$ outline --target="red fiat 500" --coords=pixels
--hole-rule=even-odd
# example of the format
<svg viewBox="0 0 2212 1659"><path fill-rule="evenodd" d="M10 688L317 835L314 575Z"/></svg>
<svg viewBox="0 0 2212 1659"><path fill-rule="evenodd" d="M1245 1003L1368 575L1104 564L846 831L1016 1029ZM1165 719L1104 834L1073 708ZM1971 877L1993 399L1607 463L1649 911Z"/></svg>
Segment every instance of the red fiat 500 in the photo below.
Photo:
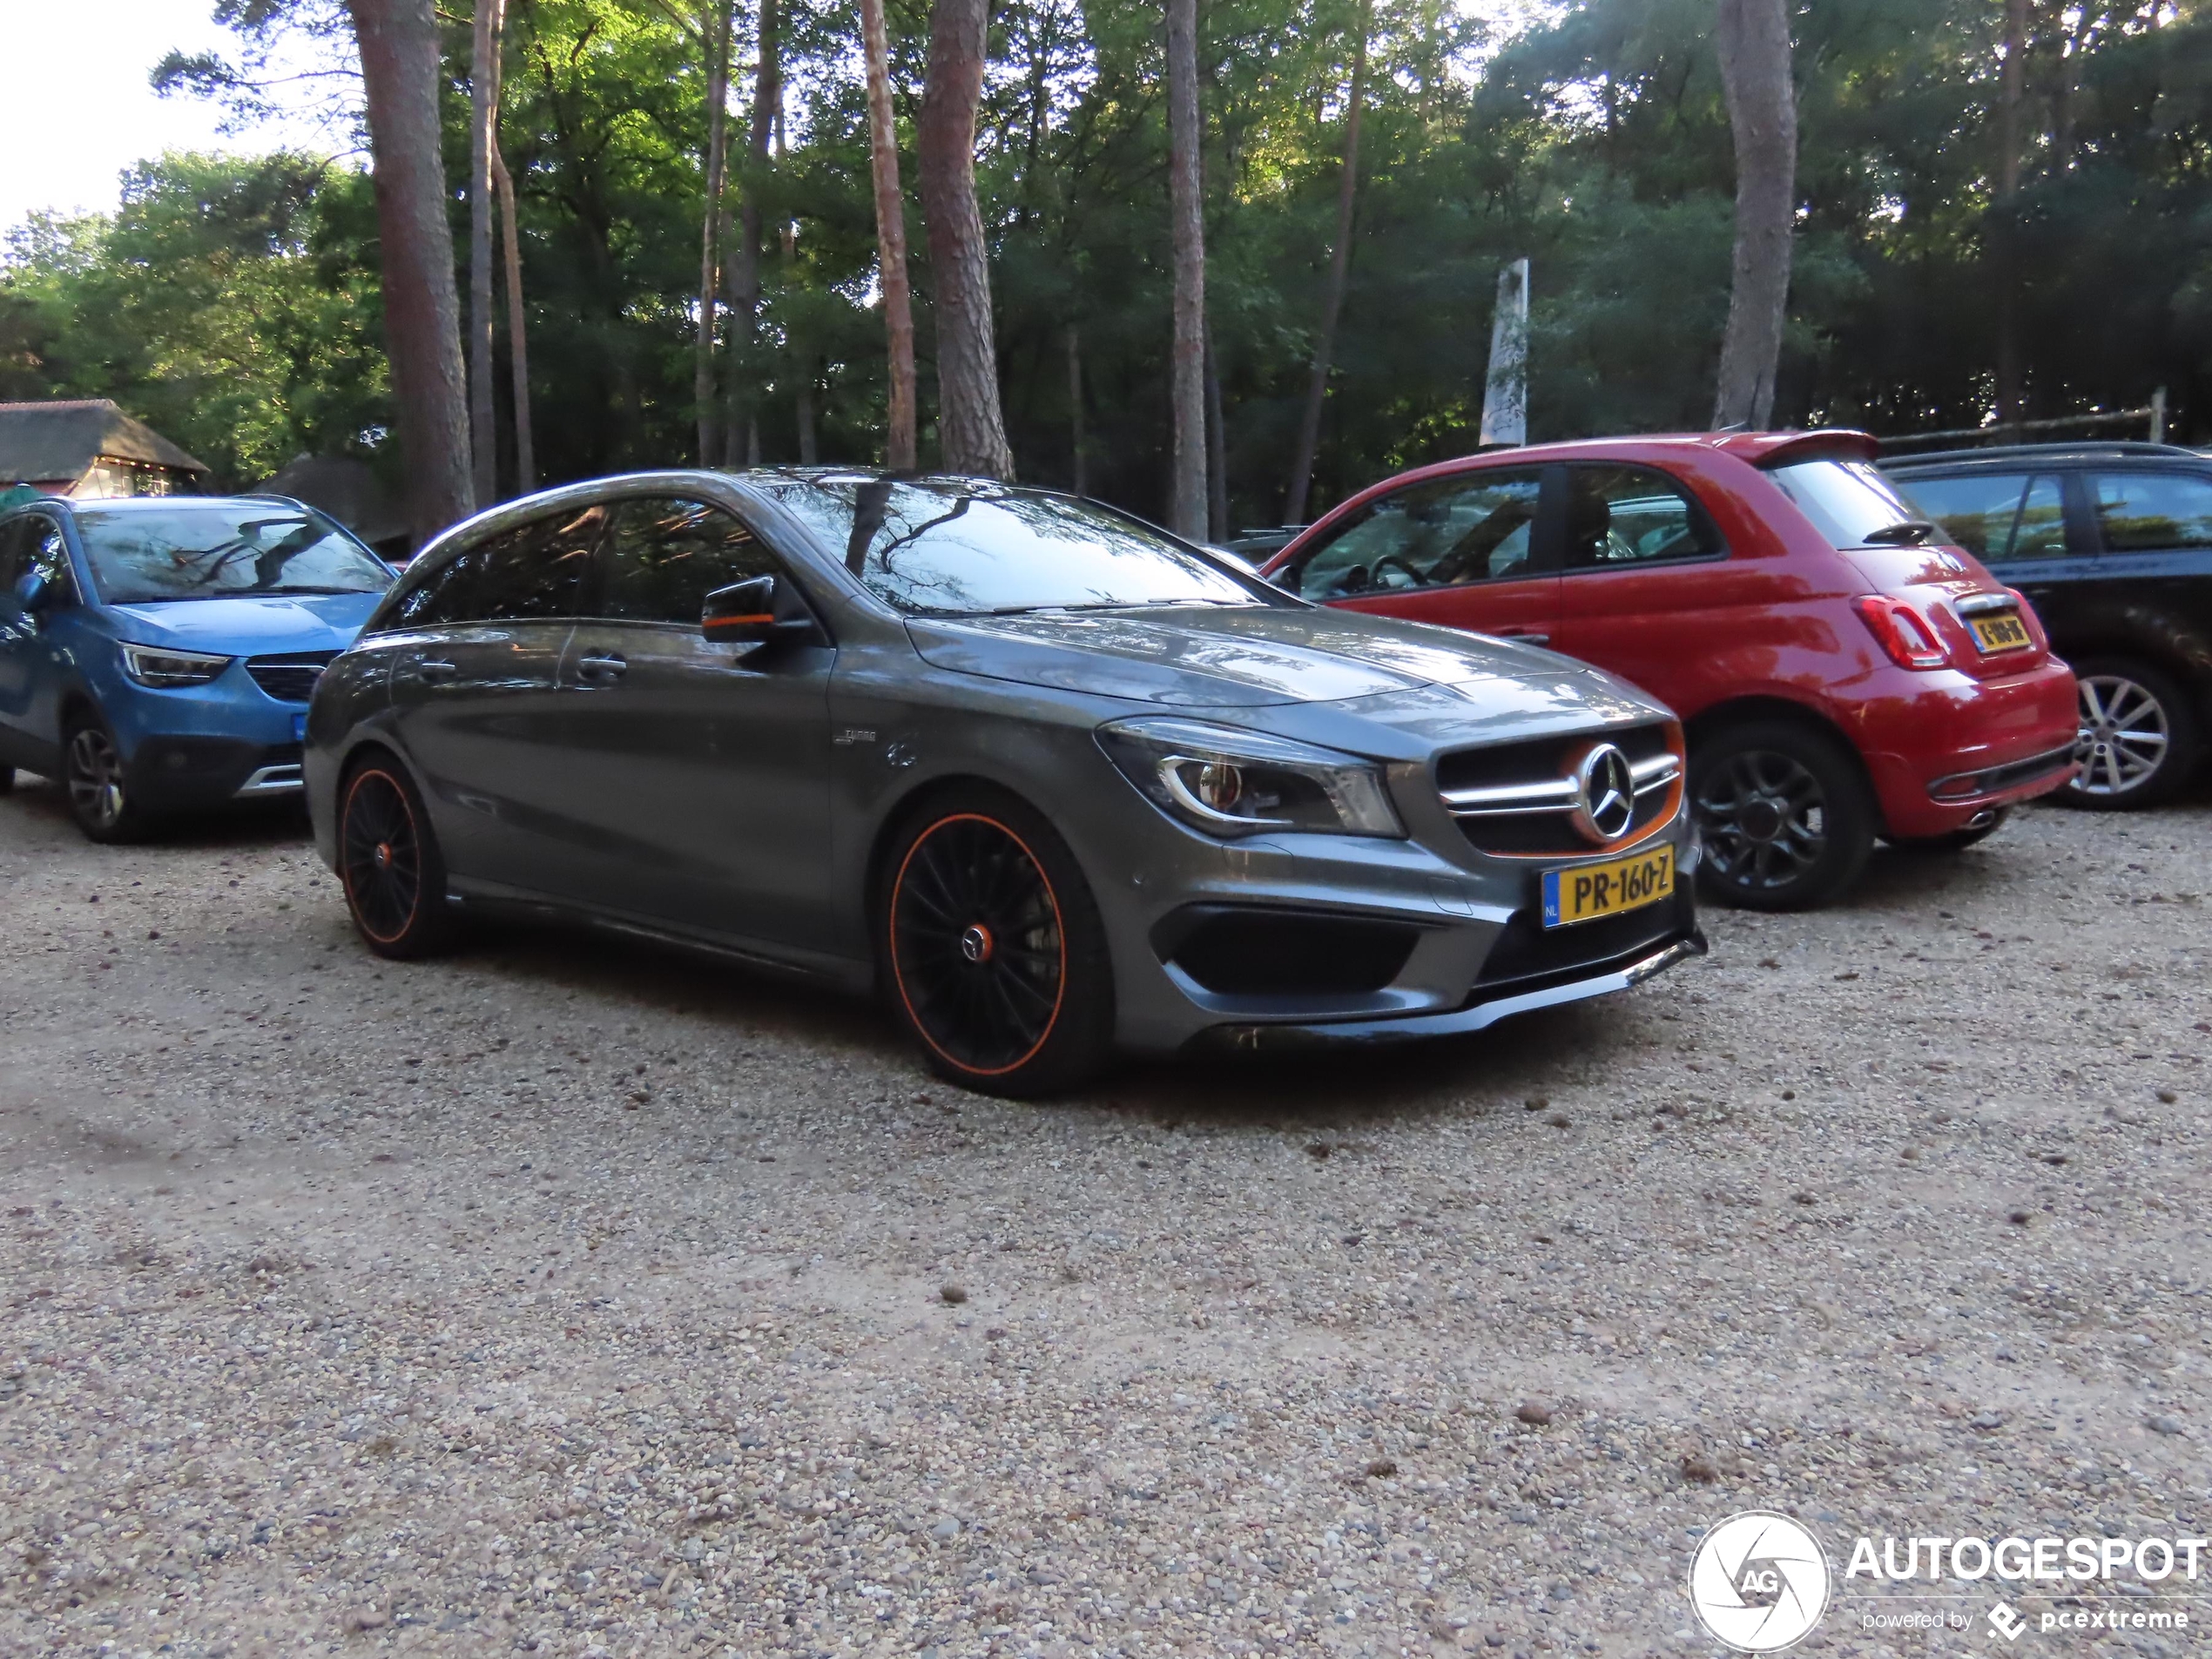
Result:
<svg viewBox="0 0 2212 1659"><path fill-rule="evenodd" d="M1264 567L1275 582L1312 600L1543 644L1622 675L1670 705L1684 718L1690 747L1689 786L1706 849L1700 876L1715 899L1760 908L1795 908L1831 900L1858 876L1878 836L1905 844L1964 847L1994 832L2013 804L2060 788L2073 774L2077 725L2073 681L2027 603L1918 517L1872 465L1876 443L1863 433L1829 432L1661 437L1562 443L1487 454L1412 471L1366 490L1315 523Z"/></svg>

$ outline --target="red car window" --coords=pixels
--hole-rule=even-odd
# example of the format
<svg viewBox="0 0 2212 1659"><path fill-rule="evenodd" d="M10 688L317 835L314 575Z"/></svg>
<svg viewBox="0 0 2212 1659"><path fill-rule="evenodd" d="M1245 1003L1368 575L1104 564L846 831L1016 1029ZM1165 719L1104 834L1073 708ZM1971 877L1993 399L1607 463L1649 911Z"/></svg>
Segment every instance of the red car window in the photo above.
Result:
<svg viewBox="0 0 2212 1659"><path fill-rule="evenodd" d="M1582 464L1570 469L1566 521L1566 563L1568 570L1609 570L1725 556L1726 545L1707 514L1680 484L1662 472L1632 466Z"/></svg>

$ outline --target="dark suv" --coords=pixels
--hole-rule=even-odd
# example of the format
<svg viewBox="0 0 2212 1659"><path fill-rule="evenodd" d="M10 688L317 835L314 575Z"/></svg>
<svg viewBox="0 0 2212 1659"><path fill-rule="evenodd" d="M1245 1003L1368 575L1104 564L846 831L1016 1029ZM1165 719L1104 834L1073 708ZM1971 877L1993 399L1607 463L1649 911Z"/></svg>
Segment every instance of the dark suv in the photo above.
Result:
<svg viewBox="0 0 2212 1659"><path fill-rule="evenodd" d="M2040 444L1892 457L1881 465L1924 515L2033 603L2056 651L2074 669L2080 689L2081 771L2066 795L2080 805L2114 810L2148 806L2170 799L2185 787L2203 757L2212 719L2212 457L2171 445L2128 442Z"/></svg>

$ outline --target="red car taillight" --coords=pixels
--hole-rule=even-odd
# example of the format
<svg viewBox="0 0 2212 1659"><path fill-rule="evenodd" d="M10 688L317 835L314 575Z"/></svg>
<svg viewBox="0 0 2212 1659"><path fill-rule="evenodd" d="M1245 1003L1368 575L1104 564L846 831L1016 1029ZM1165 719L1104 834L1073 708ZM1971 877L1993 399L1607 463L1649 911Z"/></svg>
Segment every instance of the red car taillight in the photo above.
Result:
<svg viewBox="0 0 2212 1659"><path fill-rule="evenodd" d="M1885 595L1867 595L1854 599L1854 607L1873 636L1894 662L1908 670L1926 671L1949 666L1951 656L1929 622L1905 600Z"/></svg>

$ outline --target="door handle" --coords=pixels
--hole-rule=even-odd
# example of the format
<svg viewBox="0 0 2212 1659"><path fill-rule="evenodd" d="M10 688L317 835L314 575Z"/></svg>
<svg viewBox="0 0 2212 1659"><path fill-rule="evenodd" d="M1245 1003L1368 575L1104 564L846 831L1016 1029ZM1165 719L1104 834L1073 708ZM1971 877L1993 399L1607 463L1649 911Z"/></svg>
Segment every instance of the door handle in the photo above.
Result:
<svg viewBox="0 0 2212 1659"><path fill-rule="evenodd" d="M626 671L626 659L618 654L584 655L578 659L577 667L579 678L591 680L619 678Z"/></svg>
<svg viewBox="0 0 2212 1659"><path fill-rule="evenodd" d="M425 682L442 683L455 678L459 671L456 664L444 660L431 659L419 662L417 665L418 673Z"/></svg>

